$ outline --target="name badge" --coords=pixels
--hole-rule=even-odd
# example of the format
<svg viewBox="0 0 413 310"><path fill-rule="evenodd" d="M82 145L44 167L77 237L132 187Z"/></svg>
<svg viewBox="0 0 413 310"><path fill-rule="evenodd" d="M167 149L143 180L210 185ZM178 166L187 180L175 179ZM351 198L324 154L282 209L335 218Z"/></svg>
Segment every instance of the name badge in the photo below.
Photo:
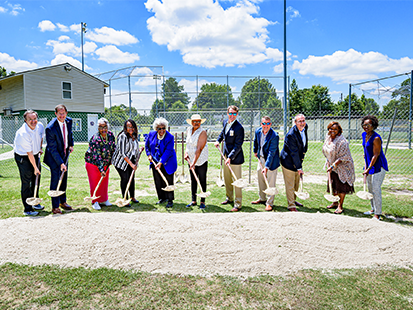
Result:
<svg viewBox="0 0 413 310"><path fill-rule="evenodd" d="M232 130L229 131L230 135L230 136L234 136L234 131Z"/></svg>

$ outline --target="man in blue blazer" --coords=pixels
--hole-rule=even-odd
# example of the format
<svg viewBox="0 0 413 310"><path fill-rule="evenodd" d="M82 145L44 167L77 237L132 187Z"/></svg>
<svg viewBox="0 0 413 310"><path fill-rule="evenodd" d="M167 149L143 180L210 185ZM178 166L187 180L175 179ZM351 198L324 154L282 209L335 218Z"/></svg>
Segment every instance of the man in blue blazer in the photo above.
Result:
<svg viewBox="0 0 413 310"><path fill-rule="evenodd" d="M230 165L238 180L242 177L242 171L241 166L244 162L244 156L242 146L244 139L244 127L236 120L239 108L233 105L227 108L228 120L223 121L223 129L219 135L215 144L218 149L220 142L224 140L224 154L226 157L224 168L224 180L226 188L226 200L220 204L225 205L234 202L234 208L230 211L236 212L240 210L242 206L242 189L235 186L235 201L234 198L234 189L232 175L228 167Z"/></svg>
<svg viewBox="0 0 413 310"><path fill-rule="evenodd" d="M294 119L294 125L284 138L284 146L280 155L280 159L282 167L288 205L288 209L291 211L297 211L296 206L302 206L302 204L296 201L296 196L294 192L299 189L300 176L304 174L302 167L302 165L308 146L308 135L307 133L308 125L306 125L305 116L302 114L297 114Z"/></svg>
<svg viewBox="0 0 413 310"><path fill-rule="evenodd" d="M265 211L272 211L273 207L274 195L266 197L264 191L267 187L265 182L264 175L266 176L270 187L276 187L277 168L280 166L279 153L279 138L278 133L274 131L271 127L272 124L269 116L264 116L261 121L261 126L255 131L254 146L254 154L261 163L257 168L259 191L259 199L250 203L255 204L265 204L266 206ZM260 169L262 165L263 169Z"/></svg>
<svg viewBox="0 0 413 310"><path fill-rule="evenodd" d="M66 199L67 177L68 176L66 162L68 156L73 150L72 119L66 116L68 113L65 105L61 104L55 107L55 112L56 118L49 122L46 128L46 138L47 144L45 152L44 163L50 167L51 175L50 190L56 190L58 185L59 179L62 172L65 171L65 173L59 190L66 192L58 197L52 197L52 210L53 214L61 214L62 212L59 207L61 207L68 211L74 210L71 206L67 204Z"/></svg>

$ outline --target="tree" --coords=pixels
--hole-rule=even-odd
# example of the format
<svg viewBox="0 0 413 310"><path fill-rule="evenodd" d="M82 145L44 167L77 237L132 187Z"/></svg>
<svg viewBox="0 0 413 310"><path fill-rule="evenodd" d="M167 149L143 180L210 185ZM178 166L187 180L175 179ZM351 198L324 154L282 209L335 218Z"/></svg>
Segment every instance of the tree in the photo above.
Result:
<svg viewBox="0 0 413 310"><path fill-rule="evenodd" d="M112 106L111 109L105 108L105 113L108 117L108 119L111 125L116 126L123 126L124 122L128 119L129 119L129 107L123 104L118 105L120 106ZM137 112L136 108L132 107L131 110L132 118L133 120L137 116Z"/></svg>
<svg viewBox="0 0 413 310"><path fill-rule="evenodd" d="M161 86L161 91L159 95L162 99L158 99L158 111L169 110L167 111L174 110L188 110L188 106L190 102L190 98L186 92L184 92L184 86L178 84L177 78L169 77ZM151 115L156 115L156 99L151 110ZM165 101L165 107L164 104L164 99Z"/></svg>
<svg viewBox="0 0 413 310"><path fill-rule="evenodd" d="M363 106L364 104L365 113L368 114L372 114L377 115L379 111L380 107L373 98L366 98L364 94L361 94L363 95L359 98Z"/></svg>
<svg viewBox="0 0 413 310"><path fill-rule="evenodd" d="M241 108L281 108L281 100L278 98L276 90L273 86L268 79L264 79L254 78L246 82L242 88L240 98L241 96Z"/></svg>
<svg viewBox="0 0 413 310"><path fill-rule="evenodd" d="M319 111L328 112L332 112L334 109L334 104L330 96L328 87L320 85L314 85L310 88L299 89L294 78L290 87L290 110L303 113L313 113Z"/></svg>
<svg viewBox="0 0 413 310"><path fill-rule="evenodd" d="M227 84L206 83L201 86L201 91L198 95L192 107L192 110L197 110L197 107L199 110L214 109L218 110L222 109L226 109L228 105L234 105L235 101L232 94L231 88L228 85L228 92L227 89Z"/></svg>
<svg viewBox="0 0 413 310"><path fill-rule="evenodd" d="M0 67L0 77L4 77L14 75L15 73L16 72L12 71L8 74L7 73L6 68L5 68L1 66Z"/></svg>
<svg viewBox="0 0 413 310"><path fill-rule="evenodd" d="M364 102L361 101L355 93L351 93L351 113L365 114L365 109ZM337 115L346 115L348 114L349 104L349 96L347 95L344 100L339 102L335 107Z"/></svg>
<svg viewBox="0 0 413 310"><path fill-rule="evenodd" d="M405 112L401 113L405 115L400 115L400 117L402 117L407 118L410 105L410 89L411 81L409 77L408 79L404 80L399 88L392 92L392 97L393 99L388 102L384 107L383 105L383 114L386 115L391 115L396 107L400 110L407 111Z"/></svg>

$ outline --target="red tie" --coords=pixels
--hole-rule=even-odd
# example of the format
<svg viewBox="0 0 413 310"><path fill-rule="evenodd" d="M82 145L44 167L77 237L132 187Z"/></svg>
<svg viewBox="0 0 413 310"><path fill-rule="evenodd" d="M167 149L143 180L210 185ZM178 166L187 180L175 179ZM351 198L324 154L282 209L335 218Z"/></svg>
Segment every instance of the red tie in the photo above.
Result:
<svg viewBox="0 0 413 310"><path fill-rule="evenodd" d="M63 132L64 148L64 153L66 156L66 134L65 123L63 123Z"/></svg>

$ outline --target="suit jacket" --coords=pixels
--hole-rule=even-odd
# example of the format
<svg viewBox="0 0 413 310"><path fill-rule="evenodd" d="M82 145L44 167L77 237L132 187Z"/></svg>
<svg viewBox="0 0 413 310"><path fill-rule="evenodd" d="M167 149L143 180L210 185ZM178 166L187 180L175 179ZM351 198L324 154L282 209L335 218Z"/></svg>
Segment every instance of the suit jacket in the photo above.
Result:
<svg viewBox="0 0 413 310"><path fill-rule="evenodd" d="M302 169L302 163L304 159L308 146L308 136L307 132L308 128L308 125L305 126L305 130L306 144L304 145L299 131L296 125L294 125L287 134L284 141L284 146L281 152L280 157L281 164L288 170L297 171L298 169Z"/></svg>
<svg viewBox="0 0 413 310"><path fill-rule="evenodd" d="M218 142L225 141L224 148L224 155L231 159L231 164L239 165L244 163L244 156L242 146L244 139L244 129L242 125L236 119L232 124L226 135L225 128L228 120L223 121L223 129L219 135L217 139Z"/></svg>
<svg viewBox="0 0 413 310"><path fill-rule="evenodd" d="M262 148L263 154L260 154L261 145L260 145L262 133L262 128L260 127L255 131L254 146L254 153L257 153L259 159L262 155L265 160L265 165L269 170L273 170L277 169L280 165L279 152L279 137L277 133L271 127L266 136Z"/></svg>
<svg viewBox="0 0 413 310"><path fill-rule="evenodd" d="M147 156L152 155L152 157L155 157L156 147L159 143L159 151L161 156L160 161L163 165L166 171L169 175L173 174L177 169L177 158L176 153L174 147L174 138L172 134L167 131L165 132L165 136L161 141L157 137L157 131L151 131L148 135L145 144L145 149Z"/></svg>
<svg viewBox="0 0 413 310"><path fill-rule="evenodd" d="M63 162L64 164L66 159L64 152L64 142L61 130L57 118L55 118L51 121L50 121L46 128L46 138L47 144L44 159L44 163L53 169L53 168L60 167ZM68 134L68 148L74 145L72 130L72 118L66 117L65 121ZM67 150L66 155L69 151Z"/></svg>

